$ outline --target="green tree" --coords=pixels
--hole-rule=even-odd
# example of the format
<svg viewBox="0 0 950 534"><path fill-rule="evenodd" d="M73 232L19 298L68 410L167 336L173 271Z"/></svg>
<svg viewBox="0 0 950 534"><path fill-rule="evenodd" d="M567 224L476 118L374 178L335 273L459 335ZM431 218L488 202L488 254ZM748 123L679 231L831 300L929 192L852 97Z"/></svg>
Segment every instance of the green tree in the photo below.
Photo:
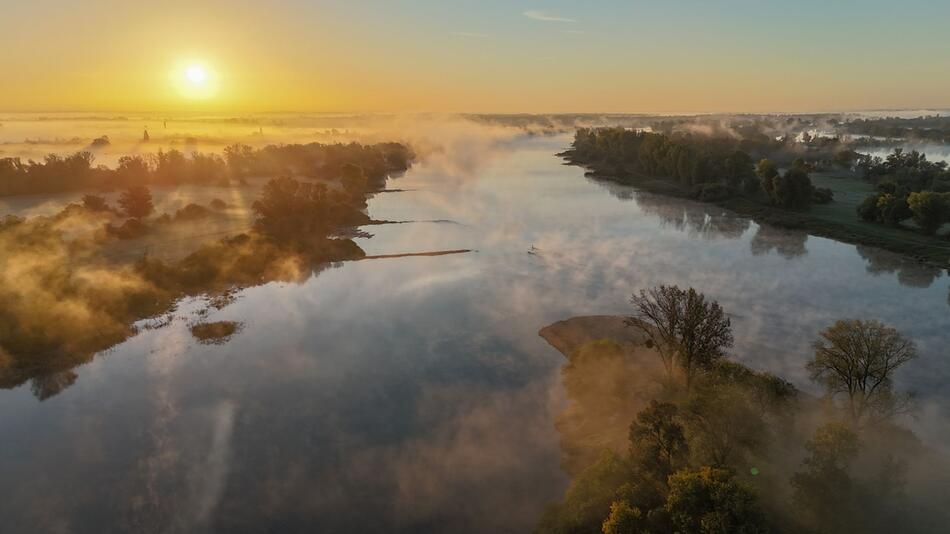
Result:
<svg viewBox="0 0 950 534"><path fill-rule="evenodd" d="M774 179L779 176L779 172L775 163L768 159L761 159L756 166L755 172L761 182L761 188L771 200L774 189Z"/></svg>
<svg viewBox="0 0 950 534"><path fill-rule="evenodd" d="M154 210L150 190L145 185L136 185L128 188L119 197L118 202L126 216L133 219L140 219L149 216Z"/></svg>
<svg viewBox="0 0 950 534"><path fill-rule="evenodd" d="M758 506L756 498L752 490L735 480L730 471L708 467L703 467L695 471L683 470L672 475L669 480L669 492L665 508L669 514L674 532L685 533L744 533L758 533L767 531L765 519Z"/></svg>
<svg viewBox="0 0 950 534"><path fill-rule="evenodd" d="M808 206L812 199L814 189L803 163L802 165L794 165L783 174L774 178L771 193L772 204L788 209L801 209Z"/></svg>
<svg viewBox="0 0 950 534"><path fill-rule="evenodd" d="M908 197L907 202L912 214L914 221L920 226L924 233L930 235L934 235L941 226L950 219L950 201L947 200L950 195L943 193L938 193L931 191L912 192Z"/></svg>
<svg viewBox="0 0 950 534"><path fill-rule="evenodd" d="M888 193L879 195L876 205L877 211L877 221L894 226L898 225L903 221L912 217L913 213L909 206L907 197Z"/></svg>
<svg viewBox="0 0 950 534"><path fill-rule="evenodd" d="M631 424L629 434L631 445L631 456L644 471L663 481L685 462L686 454L688 450L683 426L677 421L678 409L673 403L662 403L652 400L649 406L638 414L635 421Z"/></svg>
<svg viewBox="0 0 950 534"><path fill-rule="evenodd" d="M688 389L697 373L707 369L724 356L724 350L734 344L730 321L719 304L714 301L707 301L704 295L691 288L684 290L676 286L660 286L631 296L631 301L635 309L635 315L627 320L627 324L641 330L655 346L663 361L668 375L673 376L674 370L679 369L685 378Z"/></svg>
<svg viewBox="0 0 950 534"><path fill-rule="evenodd" d="M917 357L915 344L905 338L896 330L877 321L849 320L840 320L821 333L821 338L814 343L815 357L805 365L812 379L824 385L830 397L844 397L847 411L853 421L860 423L868 421L873 422L888 418L907 406L909 398L896 394L893 390L892 380L894 372L905 363Z"/></svg>
<svg viewBox="0 0 950 534"><path fill-rule="evenodd" d="M632 507L625 499L611 503L610 514L602 525L602 530L603 534L637 534L643 531L642 526L644 518L642 513L638 508Z"/></svg>

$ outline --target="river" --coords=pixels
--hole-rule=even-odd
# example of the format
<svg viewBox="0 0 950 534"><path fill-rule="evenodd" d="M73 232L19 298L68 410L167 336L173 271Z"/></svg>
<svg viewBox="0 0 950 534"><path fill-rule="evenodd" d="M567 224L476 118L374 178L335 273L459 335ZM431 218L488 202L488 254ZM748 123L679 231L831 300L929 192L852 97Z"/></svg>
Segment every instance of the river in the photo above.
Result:
<svg viewBox="0 0 950 534"><path fill-rule="evenodd" d="M921 357L900 371L896 385L919 392L917 414L908 424L932 447L950 442L950 389L948 276L890 254L758 225L712 206L648 194L591 179L554 156L570 137L516 137L463 169L425 161L388 185L403 191L377 194L368 205L373 219L414 222L365 227L374 236L357 239L369 256L471 248L457 255L359 260L328 268L299 284L273 283L240 291L233 303L202 318L200 301L182 301L169 325L144 331L76 370L77 382L56 396L40 402L26 386L0 392L0 530L14 532L220 531L235 532L517 532L530 531L546 503L561 496L569 480L559 467L560 451L554 418L566 403L559 381L562 356L537 336L538 328L575 315L627 313L630 293L660 284L692 286L720 302L731 315L736 336L735 358L753 367L774 372L813 392L803 367L818 332L838 318L876 318L896 327L919 344ZM200 319L239 321L244 327L227 345L199 345L187 327Z"/></svg>

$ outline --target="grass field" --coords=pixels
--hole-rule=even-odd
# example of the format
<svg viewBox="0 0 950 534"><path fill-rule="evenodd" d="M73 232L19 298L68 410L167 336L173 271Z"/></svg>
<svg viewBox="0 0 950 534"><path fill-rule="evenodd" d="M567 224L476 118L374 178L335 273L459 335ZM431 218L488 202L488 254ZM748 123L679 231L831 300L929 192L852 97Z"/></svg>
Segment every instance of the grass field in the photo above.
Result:
<svg viewBox="0 0 950 534"><path fill-rule="evenodd" d="M886 240L893 241L911 249L918 247L923 254L926 249L946 250L946 254L950 255L950 242L947 238L947 226L943 228L937 237L926 236L920 233L914 221L905 221L901 228L863 221L856 213L857 206L868 196L875 193L873 186L860 178L845 174L815 173L811 175L813 183L816 187L826 187L833 190L835 201L829 204L813 206L806 212L817 219L832 223L857 234L870 234Z"/></svg>

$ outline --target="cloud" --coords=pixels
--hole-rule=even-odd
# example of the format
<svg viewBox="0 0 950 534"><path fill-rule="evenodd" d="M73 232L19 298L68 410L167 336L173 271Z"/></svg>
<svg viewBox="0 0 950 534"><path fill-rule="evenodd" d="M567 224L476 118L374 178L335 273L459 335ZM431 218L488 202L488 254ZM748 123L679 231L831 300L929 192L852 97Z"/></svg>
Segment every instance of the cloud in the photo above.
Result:
<svg viewBox="0 0 950 534"><path fill-rule="evenodd" d="M490 35L482 33L472 32L457 31L455 32L451 32L452 35L463 37L475 38L479 38L483 39L492 37Z"/></svg>
<svg viewBox="0 0 950 534"><path fill-rule="evenodd" d="M536 20L548 22L555 22L572 23L576 20L568 18L552 15L540 10L528 10L523 13L524 16Z"/></svg>
<svg viewBox="0 0 950 534"><path fill-rule="evenodd" d="M585 31L581 30L562 30L562 32L566 34L577 35L581 35L586 33Z"/></svg>

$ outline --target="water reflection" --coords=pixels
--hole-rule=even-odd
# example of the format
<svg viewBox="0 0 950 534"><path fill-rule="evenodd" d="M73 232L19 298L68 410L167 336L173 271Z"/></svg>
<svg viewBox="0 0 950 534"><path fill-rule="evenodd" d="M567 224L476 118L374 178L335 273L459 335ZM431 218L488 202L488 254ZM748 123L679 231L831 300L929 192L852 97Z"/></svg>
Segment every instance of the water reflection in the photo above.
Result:
<svg viewBox="0 0 950 534"><path fill-rule="evenodd" d="M128 530L174 532L283 530L385 532L523 532L532 530L546 503L560 497L566 484L555 418L567 408L558 373L564 358L536 335L540 327L577 314L626 314L631 292L663 283L697 287L735 312L736 359L808 386L802 365L819 330L841 317L877 318L902 330L919 344L922 357L898 377L898 388L918 390L923 408L915 431L928 443L950 443L946 317L948 277L937 277L929 288L905 288L896 273L871 274L854 246L767 229L704 204L630 192L630 202L607 193L553 156L568 140L536 138L497 152L475 175L445 176L447 166L421 164L389 186L406 192L378 195L369 202L369 213L376 220L454 220L460 224L413 223L363 227L374 236L353 239L371 257L429 250L473 249L466 254L357 261L292 281L276 281L241 291L231 303L197 318L186 301L162 328L147 329L73 372L79 377L72 386L40 404L27 386L0 391L0 522L9 532ZM227 345L199 344L189 329L197 321L242 323L244 328Z"/></svg>
<svg viewBox="0 0 950 534"><path fill-rule="evenodd" d="M661 225L687 233L691 236L709 240L718 239L739 239L751 226L751 221L714 206L684 201L676 203L671 203L669 198L650 193L636 192L634 197L642 212L659 218Z"/></svg>
<svg viewBox="0 0 950 534"><path fill-rule="evenodd" d="M793 259L803 256L807 253L806 243L808 239L808 233L762 225L759 225L750 243L750 248L753 255L757 256L767 254L773 251L785 259Z"/></svg>
<svg viewBox="0 0 950 534"><path fill-rule="evenodd" d="M605 179L587 176L589 180L608 191L612 196L625 201L634 200L642 212L657 217L663 226L689 233L691 237L706 239L735 239L741 237L751 226L751 219L743 218L712 205L671 198L661 195L645 192Z"/></svg>
<svg viewBox="0 0 950 534"><path fill-rule="evenodd" d="M901 285L917 288L928 288L938 279L942 276L944 270L931 265L923 264L908 257L875 248L858 245L857 250L861 257L868 261L867 272L873 275L879 275L883 273L895 273Z"/></svg>

